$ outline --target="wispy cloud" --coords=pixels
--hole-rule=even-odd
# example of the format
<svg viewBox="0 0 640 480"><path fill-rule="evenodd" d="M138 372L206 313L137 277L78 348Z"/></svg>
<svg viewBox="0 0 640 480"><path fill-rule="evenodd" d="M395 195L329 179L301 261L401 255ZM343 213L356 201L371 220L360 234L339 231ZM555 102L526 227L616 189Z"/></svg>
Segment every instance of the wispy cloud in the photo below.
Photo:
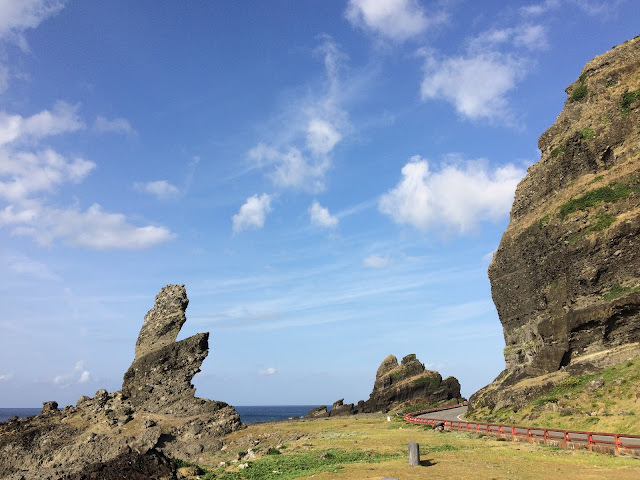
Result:
<svg viewBox="0 0 640 480"><path fill-rule="evenodd" d="M9 382L13 377L13 374L11 373L6 373L4 374L0 374L0 384Z"/></svg>
<svg viewBox="0 0 640 480"><path fill-rule="evenodd" d="M262 369L258 371L258 375L261 376L271 376L276 374L277 372L277 370L273 367L267 367L269 368Z"/></svg>
<svg viewBox="0 0 640 480"><path fill-rule="evenodd" d="M142 182L134 182L134 189L139 192L152 195L159 199L165 200L170 198L174 198L179 195L180 191L179 189L165 180L156 180L158 181Z"/></svg>
<svg viewBox="0 0 640 480"><path fill-rule="evenodd" d="M265 222L266 216L272 209L271 204L271 196L265 193L259 196L257 194L247 198L246 202L241 206L239 212L232 217L232 227L235 234L247 229L258 229L263 227Z"/></svg>
<svg viewBox="0 0 640 480"><path fill-rule="evenodd" d="M350 0L346 9L345 16L353 26L371 32L376 35L395 41L404 41L410 38L420 36L431 26L446 21L448 17L444 10L436 10L428 13L418 0Z"/></svg>
<svg viewBox="0 0 640 480"><path fill-rule="evenodd" d="M341 99L344 92L340 77L345 55L331 38L325 36L316 53L323 59L325 75L323 85L313 87L312 94L292 100L286 112L282 114L276 126L270 129L268 133L269 141L259 142L249 150L248 157L255 167L266 170L268 176L277 187L316 193L325 190L326 175L331 168L333 152L351 128L346 113L341 106Z"/></svg>
<svg viewBox="0 0 640 480"><path fill-rule="evenodd" d="M448 227L462 233L471 231L482 221L499 219L508 213L511 207L516 186L526 172L510 164L493 170L488 169L485 162L480 161L446 164L437 172L431 171L427 160L415 155L402 169L402 179L396 187L382 196L379 203L379 210L400 224L408 224L425 231L437 225Z"/></svg>
<svg viewBox="0 0 640 480"><path fill-rule="evenodd" d="M95 121L94 126L94 130L101 133L116 133L130 135L136 135L137 133L126 118L120 118L108 119L102 116L98 116Z"/></svg>
<svg viewBox="0 0 640 480"><path fill-rule="evenodd" d="M365 266L373 268L384 268L390 265L390 259L387 257L383 257L379 255L373 254L364 258L363 262Z"/></svg>

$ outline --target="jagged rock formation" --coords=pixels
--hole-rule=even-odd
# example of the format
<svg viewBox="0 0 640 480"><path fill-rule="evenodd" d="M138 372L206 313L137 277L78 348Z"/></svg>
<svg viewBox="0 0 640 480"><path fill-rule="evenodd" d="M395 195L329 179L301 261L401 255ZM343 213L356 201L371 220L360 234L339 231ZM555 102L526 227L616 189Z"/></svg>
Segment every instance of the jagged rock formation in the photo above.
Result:
<svg viewBox="0 0 640 480"><path fill-rule="evenodd" d="M540 161L531 167L517 188L509 225L489 268L492 294L504 331L506 368L492 384L471 397L471 407L500 408L506 406L517 407L554 387L554 381L534 382L530 379L562 370L571 373L594 370L639 354L640 328L640 87L640 38L637 37L588 62L578 80L567 88L568 98L558 119L540 138L538 144L542 153Z"/></svg>
<svg viewBox="0 0 640 480"><path fill-rule="evenodd" d="M114 393L99 389L93 398L81 396L75 407L67 407L61 412L56 402L44 402L41 414L27 419L14 418L0 425L0 478L25 479L96 478L91 476L95 471L110 472L111 478L171 478L176 474L163 456L196 459L222 447L221 437L242 427L240 419L234 408L224 403L195 397L195 390L191 382L208 353L208 332L175 342L179 331L186 320L185 312L188 302L184 285L168 285L161 290L153 307L146 316L137 342L135 359L124 377L122 390ZM130 476L127 469L130 464L140 465L140 476Z"/></svg>
<svg viewBox="0 0 640 480"><path fill-rule="evenodd" d="M399 365L396 356L390 355L382 362L377 371L373 389L368 400L361 400L356 404L344 404L344 399L337 400L328 414L326 407L319 407L310 411L307 416L311 418L332 417L363 413L385 412L414 404L434 404L447 401L460 399L460 385L457 379L453 377L449 377L444 380L438 372L427 370L413 353L404 357Z"/></svg>

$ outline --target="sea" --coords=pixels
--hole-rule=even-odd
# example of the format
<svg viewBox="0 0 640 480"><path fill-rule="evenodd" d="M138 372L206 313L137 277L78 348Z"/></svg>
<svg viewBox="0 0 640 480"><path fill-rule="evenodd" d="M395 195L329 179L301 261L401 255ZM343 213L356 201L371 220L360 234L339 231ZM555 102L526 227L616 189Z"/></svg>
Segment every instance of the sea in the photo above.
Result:
<svg viewBox="0 0 640 480"><path fill-rule="evenodd" d="M242 422L247 424L252 423L282 420L304 416L313 408L320 406L318 405L282 405L278 406L235 406L236 410L240 416ZM42 408L0 408L0 422L3 422L14 416L23 418L39 414Z"/></svg>

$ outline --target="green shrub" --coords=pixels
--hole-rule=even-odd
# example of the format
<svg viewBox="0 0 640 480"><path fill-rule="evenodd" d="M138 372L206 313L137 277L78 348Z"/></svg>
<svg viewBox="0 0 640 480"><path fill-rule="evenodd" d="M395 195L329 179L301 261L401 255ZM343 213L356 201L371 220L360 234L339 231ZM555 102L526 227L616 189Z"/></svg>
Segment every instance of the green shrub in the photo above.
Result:
<svg viewBox="0 0 640 480"><path fill-rule="evenodd" d="M578 137L581 139L587 140L592 139L596 136L594 130L588 127L585 127L578 132Z"/></svg>
<svg viewBox="0 0 640 480"><path fill-rule="evenodd" d="M271 447L267 450L266 454L269 455L281 455L281 453L279 449L277 448Z"/></svg>
<svg viewBox="0 0 640 480"><path fill-rule="evenodd" d="M579 86L574 89L569 99L571 103L572 102L575 102L581 100L587 96L588 90L586 83L583 81Z"/></svg>
<svg viewBox="0 0 640 480"><path fill-rule="evenodd" d="M630 113L630 109L631 105L640 99L640 88L639 90L624 93L622 97L621 106L622 113L626 116Z"/></svg>

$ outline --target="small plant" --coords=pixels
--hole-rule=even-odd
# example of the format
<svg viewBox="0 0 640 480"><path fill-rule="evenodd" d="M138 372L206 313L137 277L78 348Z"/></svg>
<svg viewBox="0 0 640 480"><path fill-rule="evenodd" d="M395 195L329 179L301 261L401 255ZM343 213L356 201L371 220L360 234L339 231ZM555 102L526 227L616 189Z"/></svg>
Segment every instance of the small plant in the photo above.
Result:
<svg viewBox="0 0 640 480"><path fill-rule="evenodd" d="M281 455L281 451L277 448L271 447L267 450L266 454L269 455Z"/></svg>
<svg viewBox="0 0 640 480"><path fill-rule="evenodd" d="M578 138L585 140L589 140L594 138L595 134L594 130L588 127L585 127L578 132Z"/></svg>

